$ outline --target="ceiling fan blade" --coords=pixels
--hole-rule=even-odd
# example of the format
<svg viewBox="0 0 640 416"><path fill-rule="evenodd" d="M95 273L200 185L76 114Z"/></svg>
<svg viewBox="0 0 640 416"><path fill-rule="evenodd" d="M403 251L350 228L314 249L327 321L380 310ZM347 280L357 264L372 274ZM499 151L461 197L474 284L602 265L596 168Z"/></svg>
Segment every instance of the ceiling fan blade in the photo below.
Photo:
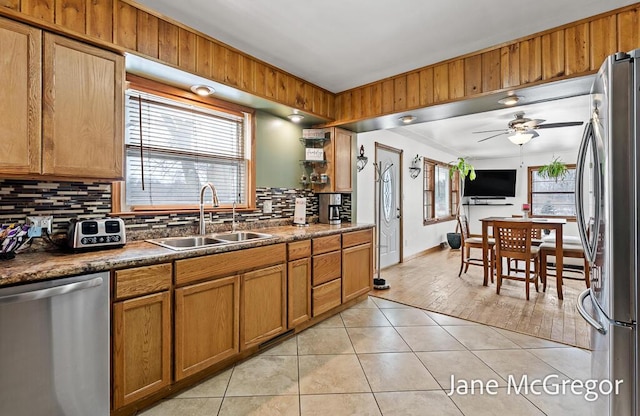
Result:
<svg viewBox="0 0 640 416"><path fill-rule="evenodd" d="M486 138L479 140L478 143L494 138L501 135L506 134L509 132L507 131L502 131L504 132L491 136L490 136Z"/></svg>
<svg viewBox="0 0 640 416"><path fill-rule="evenodd" d="M527 130L523 133L527 134L531 134L533 139L534 138L539 137L539 135L535 130L532 129L528 130Z"/></svg>
<svg viewBox="0 0 640 416"><path fill-rule="evenodd" d="M546 121L543 119L533 119L526 122L522 123L522 127L523 126L530 128L535 128L536 126L540 125Z"/></svg>
<svg viewBox="0 0 640 416"><path fill-rule="evenodd" d="M584 124L584 122L578 121L574 122L568 122L550 123L538 125L532 128L538 129L563 127L578 126Z"/></svg>
<svg viewBox="0 0 640 416"><path fill-rule="evenodd" d="M483 133L501 132L506 133L510 130L506 129L497 129L497 130L479 131L472 132L472 134Z"/></svg>

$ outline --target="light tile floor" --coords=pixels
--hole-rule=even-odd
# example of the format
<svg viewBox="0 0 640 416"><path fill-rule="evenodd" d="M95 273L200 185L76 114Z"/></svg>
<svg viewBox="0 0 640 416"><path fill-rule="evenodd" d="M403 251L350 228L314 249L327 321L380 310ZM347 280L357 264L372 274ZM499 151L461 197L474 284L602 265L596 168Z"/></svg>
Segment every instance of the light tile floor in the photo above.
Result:
<svg viewBox="0 0 640 416"><path fill-rule="evenodd" d="M590 352L576 348L407 306L381 299L371 297L366 300L274 347L261 353L142 413L146 416L279 415L303 416L314 415L344 416L359 415L466 415L533 415L564 416L590 414L590 403L578 395L536 394L541 388L518 394L509 382L509 377L520 383L522 375L527 375L529 383L553 374L555 380L589 379L590 373ZM459 387L461 381L495 381L495 394L463 394L460 389L450 396L452 374Z"/></svg>

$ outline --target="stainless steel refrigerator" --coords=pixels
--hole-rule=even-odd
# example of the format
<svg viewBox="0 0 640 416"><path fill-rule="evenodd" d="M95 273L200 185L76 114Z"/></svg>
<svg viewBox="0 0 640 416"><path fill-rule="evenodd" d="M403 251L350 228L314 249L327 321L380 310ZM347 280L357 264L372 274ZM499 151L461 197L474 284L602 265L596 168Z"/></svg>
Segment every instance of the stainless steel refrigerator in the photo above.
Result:
<svg viewBox="0 0 640 416"><path fill-rule="evenodd" d="M639 358L638 353L638 283L639 190L638 183L640 179L638 122L640 107L640 49L627 53L618 53L607 58L598 72L591 91L591 121L586 127L577 162L576 189L577 220L583 246L591 267L590 288L582 293L578 300L578 310L591 326L592 378L596 380L622 381L618 393L601 394L593 406L592 416L622 416L639 414L638 389Z"/></svg>

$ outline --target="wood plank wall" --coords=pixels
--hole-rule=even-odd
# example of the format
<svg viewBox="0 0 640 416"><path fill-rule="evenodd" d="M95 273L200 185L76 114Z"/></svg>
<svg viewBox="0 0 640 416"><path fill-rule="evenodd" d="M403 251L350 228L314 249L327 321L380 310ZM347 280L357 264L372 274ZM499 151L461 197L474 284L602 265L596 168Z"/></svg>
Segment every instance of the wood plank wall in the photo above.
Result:
<svg viewBox="0 0 640 416"><path fill-rule="evenodd" d="M332 93L252 57L129 0L0 0L0 14L99 44L109 44L120 50L132 52L273 101L299 109L332 121L331 126L468 98L481 94L486 94L594 73L607 55L640 47L640 2L632 5L467 55L425 67L336 94Z"/></svg>
<svg viewBox="0 0 640 416"><path fill-rule="evenodd" d="M44 28L60 29L64 33L78 34L89 42L96 40L116 45L120 49L158 60L180 69L245 91L255 95L293 107L329 120L334 119L334 94L241 52L201 33L162 16L133 2L121 0L0 0L0 14L9 17L27 16L27 22L42 21Z"/></svg>
<svg viewBox="0 0 640 416"><path fill-rule="evenodd" d="M336 119L332 126L437 104L466 99L482 94L492 93L595 73L607 55L620 51L628 51L640 47L640 3L632 5L464 56L418 69L339 93L336 97Z"/></svg>

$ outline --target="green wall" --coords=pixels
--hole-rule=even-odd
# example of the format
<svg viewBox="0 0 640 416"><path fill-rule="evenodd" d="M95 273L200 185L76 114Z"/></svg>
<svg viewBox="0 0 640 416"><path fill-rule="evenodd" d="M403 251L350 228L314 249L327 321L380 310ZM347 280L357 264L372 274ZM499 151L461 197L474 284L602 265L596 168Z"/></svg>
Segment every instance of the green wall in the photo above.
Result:
<svg viewBox="0 0 640 416"><path fill-rule="evenodd" d="M256 187L300 188L299 179L303 170L298 162L304 158L304 148L299 139L302 135L302 126L264 112L258 111L256 115Z"/></svg>

